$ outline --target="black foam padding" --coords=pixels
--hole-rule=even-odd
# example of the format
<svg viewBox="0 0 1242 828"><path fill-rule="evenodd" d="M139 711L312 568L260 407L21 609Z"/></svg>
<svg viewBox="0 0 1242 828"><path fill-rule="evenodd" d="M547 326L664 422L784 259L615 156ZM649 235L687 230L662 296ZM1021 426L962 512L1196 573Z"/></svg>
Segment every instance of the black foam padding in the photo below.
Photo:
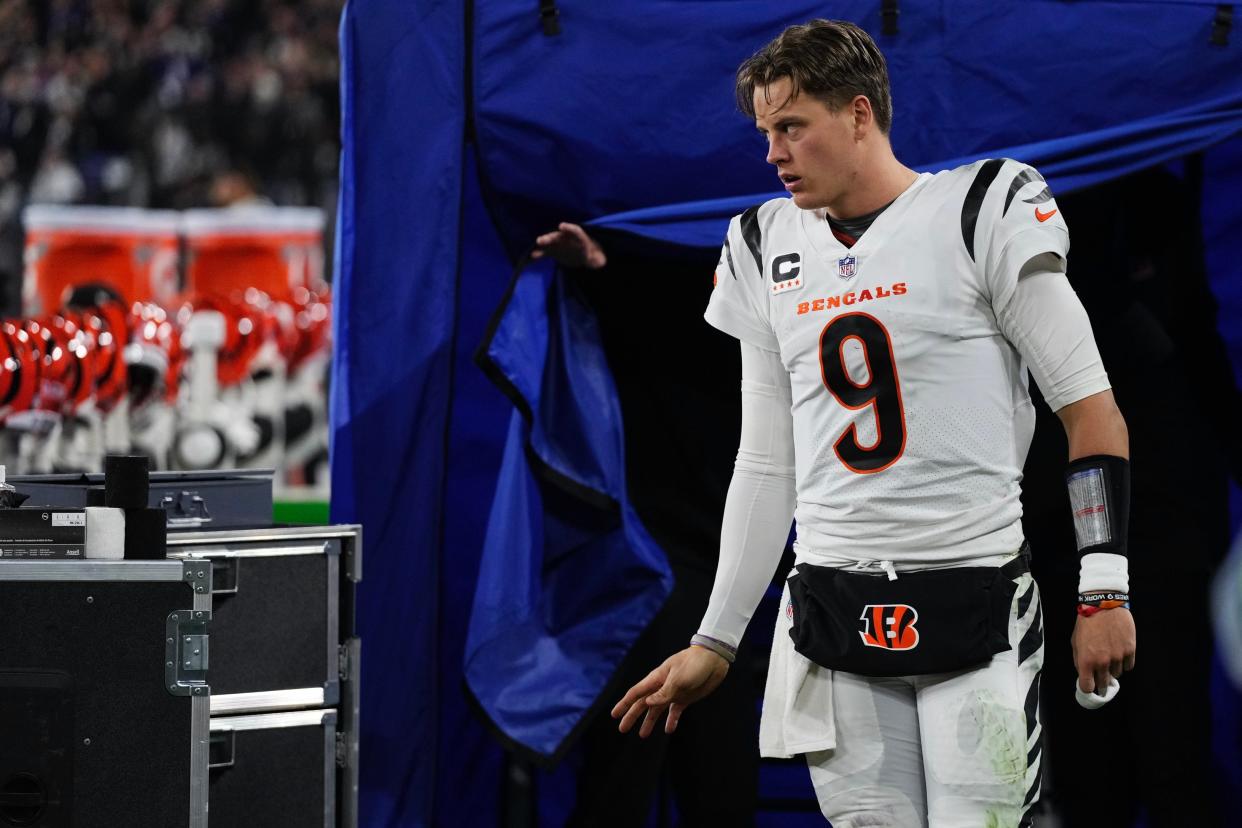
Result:
<svg viewBox="0 0 1242 828"><path fill-rule="evenodd" d="M308 726L234 732L232 766L211 769L209 788L211 828L233 828L237 826L262 826L266 828L311 828L325 825L325 807L326 735L324 726Z"/></svg>
<svg viewBox="0 0 1242 828"><path fill-rule="evenodd" d="M167 532L167 513L163 508L125 508L125 521L124 558L132 560L158 560L166 557Z"/></svg>
<svg viewBox="0 0 1242 828"><path fill-rule="evenodd" d="M105 485L105 506L116 508L142 508L148 506L149 490L149 459L144 455L106 455L104 463Z"/></svg>
<svg viewBox="0 0 1242 828"><path fill-rule="evenodd" d="M329 663L327 606L329 588L337 590L338 584L329 581L327 555L317 554L268 557L241 557L237 562L237 593L213 595L210 680L213 695L322 687L337 671L335 663ZM335 629L332 654L335 662ZM223 564L227 559L213 558Z"/></svg>
<svg viewBox="0 0 1242 828"><path fill-rule="evenodd" d="M11 677L20 672L64 673L71 683L45 687L45 698L23 701L36 716L49 717L37 711L58 705L55 696L62 691L72 695L71 748L64 757L71 764L72 786L63 822L37 822L37 828L62 825L77 828L166 828L189 823L192 728L192 698L168 694L164 683L165 633L168 614L192 607L193 593L181 582L64 582L0 581L0 672ZM46 760L38 744L17 749L28 768Z"/></svg>

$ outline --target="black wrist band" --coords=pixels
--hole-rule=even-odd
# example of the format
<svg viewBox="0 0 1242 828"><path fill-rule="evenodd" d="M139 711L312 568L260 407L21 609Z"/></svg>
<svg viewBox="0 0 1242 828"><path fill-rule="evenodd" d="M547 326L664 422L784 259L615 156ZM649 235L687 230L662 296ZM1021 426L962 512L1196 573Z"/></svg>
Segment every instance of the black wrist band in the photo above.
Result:
<svg viewBox="0 0 1242 828"><path fill-rule="evenodd" d="M1081 605L1097 605L1104 602L1112 602L1116 601L1127 603L1131 600L1129 593L1102 591L1094 591L1089 593L1080 593L1077 598L1077 602Z"/></svg>
<svg viewBox="0 0 1242 828"><path fill-rule="evenodd" d="M1093 455L1073 460L1067 468L1066 479L1078 548L1080 555L1099 552L1126 555L1127 543L1130 490L1130 474L1129 463L1126 459L1111 455Z"/></svg>

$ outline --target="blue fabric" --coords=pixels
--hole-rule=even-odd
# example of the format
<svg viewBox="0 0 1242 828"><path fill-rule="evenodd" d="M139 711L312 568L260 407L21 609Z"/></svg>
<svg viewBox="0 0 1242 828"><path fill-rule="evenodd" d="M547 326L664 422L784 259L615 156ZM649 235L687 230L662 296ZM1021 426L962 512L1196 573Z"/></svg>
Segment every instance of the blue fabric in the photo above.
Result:
<svg viewBox="0 0 1242 828"><path fill-rule="evenodd" d="M1055 193L1066 193L1103 182L1175 158L1194 153L1242 133L1242 88L1231 94L1173 112L1086 133L989 151L983 156L964 156L916 165L920 171L937 171L971 163L981 157L1011 157L1037 167ZM660 241L689 246L715 248L721 244L730 218L751 206L786 194L770 192L739 197L682 204L673 204L605 216L589 222L590 226L633 234Z"/></svg>
<svg viewBox="0 0 1242 828"><path fill-rule="evenodd" d="M936 3L902 3L898 35L880 36L880 4L874 0L788 0L779 4L754 0L633 0L624 4L558 0L562 34L544 37L529 0L495 0L475 3L475 116L490 207L512 255L520 255L533 237L561 220L584 221L631 210L736 197L752 197L781 187L764 159L761 139L733 103L733 75L739 63L787 25L822 16L852 20L875 36L889 64L895 112L892 135L897 157L917 168L1112 129L1213 101L1236 100L1242 76L1238 23L1226 49L1209 44L1216 2L1103 2L948 0ZM701 246L709 233L698 233L694 243Z"/></svg>
<svg viewBox="0 0 1242 828"><path fill-rule="evenodd" d="M438 747L433 825L459 825L467 812L473 825L500 825L502 806L496 795L481 795L479 780L496 780L502 778L503 752L470 703L461 677L470 610L487 529L486 515L494 494L511 410L500 390L482 373L472 359L493 312L509 285L510 266L485 209L472 155L467 156L462 216L462 246L458 280L463 301L458 302L453 365L450 428L443 511L444 534L438 587L444 598L439 602ZM499 793L485 784L483 790Z"/></svg>
<svg viewBox="0 0 1242 828"><path fill-rule="evenodd" d="M342 158L335 278L334 357L331 387L331 519L364 525L364 581L358 586L357 619L362 639L361 823L367 826L432 825L432 795L436 788L437 722L440 700L434 665L438 656L441 512L454 314L463 159L464 97L457 81L464 74L464 20L461 3L399 0L350 0L341 19ZM417 94L406 96L408 78L441 79L417 84Z"/></svg>
<svg viewBox="0 0 1242 828"><path fill-rule="evenodd" d="M646 532L627 501L620 409L592 316L563 279L545 266L526 269L518 278L486 353L492 371L498 371L518 410L513 413L485 540L466 648L465 678L484 712L512 743L537 760L554 761L571 744L569 738L599 697L627 650L660 607L672 587L672 574L661 550Z"/></svg>

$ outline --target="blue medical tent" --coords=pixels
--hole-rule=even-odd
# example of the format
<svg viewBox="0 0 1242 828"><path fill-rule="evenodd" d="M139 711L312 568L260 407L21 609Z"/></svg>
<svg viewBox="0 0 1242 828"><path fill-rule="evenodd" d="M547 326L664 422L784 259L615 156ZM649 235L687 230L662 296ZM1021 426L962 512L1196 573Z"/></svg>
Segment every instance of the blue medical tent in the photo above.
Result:
<svg viewBox="0 0 1242 828"><path fill-rule="evenodd" d="M364 642L362 812L367 827L499 823L503 741L526 756L551 762L564 754L631 642L666 598L671 579L667 562L627 500L620 409L591 313L549 265L523 261L535 235L564 220L590 223L598 234L660 249L718 248L729 217L779 191L760 137L734 107L733 76L736 65L787 25L822 16L849 19L871 32L888 57L896 115L891 135L898 158L917 169L940 169L984 157L1013 157L1034 164L1058 195L1202 151L1203 225L1212 282L1234 365L1242 365L1242 60L1242 35L1231 5L1199 0L945 0L941 2L764 0L349 0L340 25L343 144L336 260L336 355L331 386L333 520L364 523L367 561L357 609Z"/></svg>

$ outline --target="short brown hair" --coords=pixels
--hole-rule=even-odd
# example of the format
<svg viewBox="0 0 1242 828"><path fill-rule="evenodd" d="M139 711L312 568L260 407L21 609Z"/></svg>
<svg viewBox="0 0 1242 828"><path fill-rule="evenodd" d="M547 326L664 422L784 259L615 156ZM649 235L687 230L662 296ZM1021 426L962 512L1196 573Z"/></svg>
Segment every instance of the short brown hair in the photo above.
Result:
<svg viewBox="0 0 1242 828"><path fill-rule="evenodd" d="M870 101L878 128L885 134L889 133L892 121L892 102L885 59L870 36L854 24L843 21L817 19L804 24L790 27L739 66L735 89L739 109L750 118L755 118L754 92L757 87L769 85L781 77L788 77L792 83L794 95L804 92L820 100L835 111L859 95L865 95Z"/></svg>

